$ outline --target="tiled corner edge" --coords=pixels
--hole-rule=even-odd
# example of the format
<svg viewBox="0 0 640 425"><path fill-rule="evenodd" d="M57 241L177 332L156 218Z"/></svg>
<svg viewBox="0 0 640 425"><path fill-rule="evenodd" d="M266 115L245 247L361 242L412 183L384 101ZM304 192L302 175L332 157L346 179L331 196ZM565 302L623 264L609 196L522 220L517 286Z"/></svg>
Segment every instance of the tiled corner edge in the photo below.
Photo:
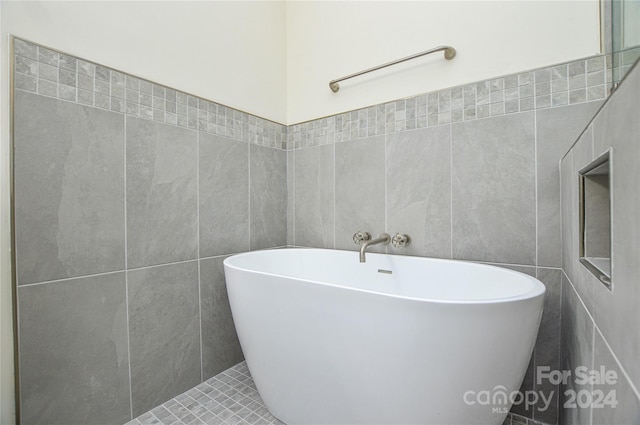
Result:
<svg viewBox="0 0 640 425"><path fill-rule="evenodd" d="M280 149L286 149L286 141L287 127L281 124L158 84L91 62L44 47L18 38L14 38L15 66L15 88L21 90L76 103L187 128L228 137L259 145Z"/></svg>

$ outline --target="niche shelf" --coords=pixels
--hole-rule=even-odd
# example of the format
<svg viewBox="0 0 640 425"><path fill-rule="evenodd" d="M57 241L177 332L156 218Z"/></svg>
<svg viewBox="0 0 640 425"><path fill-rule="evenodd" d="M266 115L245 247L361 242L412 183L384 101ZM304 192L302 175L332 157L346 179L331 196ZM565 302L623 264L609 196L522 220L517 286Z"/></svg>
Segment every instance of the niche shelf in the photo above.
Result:
<svg viewBox="0 0 640 425"><path fill-rule="evenodd" d="M611 151L609 150L579 171L579 208L580 232L579 261L584 266L601 282L609 289L611 289L611 212L610 159Z"/></svg>

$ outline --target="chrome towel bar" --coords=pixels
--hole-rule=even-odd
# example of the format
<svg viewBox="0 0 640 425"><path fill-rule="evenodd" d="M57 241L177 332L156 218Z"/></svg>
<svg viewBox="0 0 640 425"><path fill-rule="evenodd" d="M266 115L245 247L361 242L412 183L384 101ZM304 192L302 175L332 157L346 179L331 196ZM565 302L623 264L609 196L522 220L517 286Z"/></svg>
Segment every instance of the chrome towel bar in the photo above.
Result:
<svg viewBox="0 0 640 425"><path fill-rule="evenodd" d="M371 72L390 66L410 60L433 53L441 51L444 51L444 57L447 61L453 59L456 55L456 50L450 46L439 46L432 49L425 51L400 59L393 61L374 67L333 80L329 82L329 87L334 93L339 91L340 87L339 82L355 77Z"/></svg>

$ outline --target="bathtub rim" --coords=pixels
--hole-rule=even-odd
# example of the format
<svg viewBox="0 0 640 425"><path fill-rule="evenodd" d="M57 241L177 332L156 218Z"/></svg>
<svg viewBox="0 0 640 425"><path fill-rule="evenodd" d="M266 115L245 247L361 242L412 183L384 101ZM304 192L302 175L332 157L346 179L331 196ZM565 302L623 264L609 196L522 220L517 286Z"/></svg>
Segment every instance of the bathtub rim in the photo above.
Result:
<svg viewBox="0 0 640 425"><path fill-rule="evenodd" d="M430 257L423 257L408 255L373 253L367 254L373 256L388 256L406 258L422 259L440 263L462 263L483 268L491 268L500 272L526 278L534 284L533 288L516 296L495 298L477 299L457 299L449 300L409 296L345 286L312 279L295 277L289 275L256 270L232 264L233 258L255 255L263 252L293 250L321 251L328 252L334 251L350 253L356 253L356 251L334 249L297 247L293 248L285 247L251 251L230 255L223 260L224 267L244 272L292 280L298 282L319 285L338 289L354 291L379 296L385 296L403 300L448 305L470 305L499 304L531 300L545 296L546 286L539 279L524 273L494 265L465 260L446 259Z"/></svg>

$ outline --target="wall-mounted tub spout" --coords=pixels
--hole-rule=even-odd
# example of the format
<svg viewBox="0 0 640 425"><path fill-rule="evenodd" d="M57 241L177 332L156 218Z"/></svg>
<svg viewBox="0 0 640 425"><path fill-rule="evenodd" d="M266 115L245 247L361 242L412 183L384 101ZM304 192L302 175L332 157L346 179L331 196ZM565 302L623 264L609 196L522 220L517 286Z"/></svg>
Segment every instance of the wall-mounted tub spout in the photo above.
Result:
<svg viewBox="0 0 640 425"><path fill-rule="evenodd" d="M386 233L382 233L378 238L372 240L368 240L362 243L360 249L360 262L362 263L366 262L365 253L367 248L370 246L379 244L386 245L390 243L391 239L390 235Z"/></svg>

